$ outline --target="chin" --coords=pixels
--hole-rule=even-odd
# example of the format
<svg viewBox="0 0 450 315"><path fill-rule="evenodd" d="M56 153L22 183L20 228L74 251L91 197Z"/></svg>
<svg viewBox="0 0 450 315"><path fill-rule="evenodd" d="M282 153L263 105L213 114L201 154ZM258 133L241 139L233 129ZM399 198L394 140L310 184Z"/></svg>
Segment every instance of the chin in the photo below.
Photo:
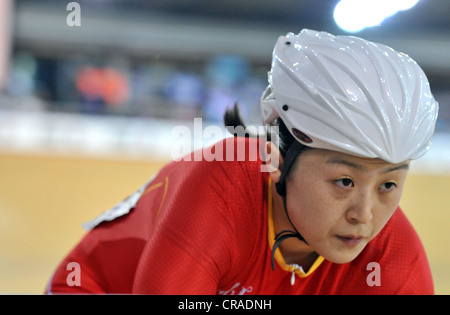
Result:
<svg viewBox="0 0 450 315"><path fill-rule="evenodd" d="M318 253L327 260L333 263L339 264L343 264L348 263L352 261L357 258L362 251L363 248L359 250L355 249L351 250L331 250L322 254Z"/></svg>

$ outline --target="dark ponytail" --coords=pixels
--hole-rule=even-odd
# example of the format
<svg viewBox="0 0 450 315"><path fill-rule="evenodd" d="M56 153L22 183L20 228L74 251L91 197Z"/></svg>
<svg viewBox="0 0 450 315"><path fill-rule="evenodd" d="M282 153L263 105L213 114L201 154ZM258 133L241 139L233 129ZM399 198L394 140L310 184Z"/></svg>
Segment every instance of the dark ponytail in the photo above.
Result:
<svg viewBox="0 0 450 315"><path fill-rule="evenodd" d="M241 136L235 133L235 129L239 126L246 130L245 137L257 137L261 136L256 133L252 133L248 129L246 125L241 116L238 104L236 102L233 107L226 110L224 116L224 124L228 131L235 136ZM278 126L279 134L279 146L280 152L283 158L284 158L288 150L292 143L295 139L288 130L285 124L281 119L277 118L275 121L275 126ZM265 136L268 141L271 141L271 135L269 131Z"/></svg>
<svg viewBox="0 0 450 315"><path fill-rule="evenodd" d="M237 127L243 127L243 129L247 129L247 127L243 120L237 103L235 103L233 107L226 110L224 116L224 124L227 130L228 131L236 137L240 135L235 133L236 126ZM246 137L259 137L257 136L259 135L248 132L243 135Z"/></svg>

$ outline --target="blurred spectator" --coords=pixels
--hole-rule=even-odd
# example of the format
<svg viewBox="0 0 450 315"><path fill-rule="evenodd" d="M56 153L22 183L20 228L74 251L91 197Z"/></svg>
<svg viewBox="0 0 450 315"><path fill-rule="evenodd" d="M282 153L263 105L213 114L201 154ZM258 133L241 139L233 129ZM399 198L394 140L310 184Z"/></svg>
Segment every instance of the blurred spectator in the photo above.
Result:
<svg viewBox="0 0 450 315"><path fill-rule="evenodd" d="M121 71L111 68L98 68L90 66L86 66L81 68L76 75L76 85L80 93L83 112L94 113L104 113L107 106L116 107L123 106L128 101L129 93L129 88L127 79Z"/></svg>
<svg viewBox="0 0 450 315"><path fill-rule="evenodd" d="M10 73L8 85L8 92L11 96L16 97L24 97L32 95L35 91L35 78L37 67L36 59L31 54L23 52L18 52L13 58Z"/></svg>

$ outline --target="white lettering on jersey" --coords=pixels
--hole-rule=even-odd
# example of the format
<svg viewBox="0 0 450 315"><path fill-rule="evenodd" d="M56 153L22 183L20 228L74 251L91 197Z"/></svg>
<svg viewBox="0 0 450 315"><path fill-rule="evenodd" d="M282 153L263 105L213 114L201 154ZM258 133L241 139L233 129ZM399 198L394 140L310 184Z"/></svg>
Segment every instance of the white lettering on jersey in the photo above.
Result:
<svg viewBox="0 0 450 315"><path fill-rule="evenodd" d="M253 287L251 286L245 287L240 285L242 284L239 283L235 283L230 289L225 291L221 290L218 290L218 294L221 295L244 295L245 293L249 293L253 291ZM241 288L238 287L242 286L241 287Z"/></svg>

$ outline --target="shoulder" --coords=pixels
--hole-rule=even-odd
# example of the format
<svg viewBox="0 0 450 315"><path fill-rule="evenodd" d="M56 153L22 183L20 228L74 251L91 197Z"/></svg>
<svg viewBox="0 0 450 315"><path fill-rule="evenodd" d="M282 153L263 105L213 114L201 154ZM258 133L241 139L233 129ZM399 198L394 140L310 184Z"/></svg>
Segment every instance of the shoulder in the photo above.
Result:
<svg viewBox="0 0 450 315"><path fill-rule="evenodd" d="M397 257L401 254L404 259L414 259L424 250L420 239L416 231L401 208L399 206L395 212L382 230L371 242L371 247L379 253L389 251L393 257Z"/></svg>
<svg viewBox="0 0 450 315"><path fill-rule="evenodd" d="M241 196L247 198L252 196L248 194L249 189L258 189L261 185L261 180L264 176L263 160L261 158L259 140L255 138L245 138L235 137L221 140L210 146L195 151L179 159L168 164L160 173L158 177L168 177L172 186L180 198L186 198L184 192L197 194L200 193L205 197L205 193L214 194L223 194L233 191L236 193L242 192Z"/></svg>
<svg viewBox="0 0 450 315"><path fill-rule="evenodd" d="M141 212L151 213L149 221L152 229L149 229L148 248L143 256L150 257L157 250L160 260L164 258L166 264L171 263L175 250L182 255L187 254L216 280L228 274L231 278L232 271L240 272L236 266L240 266L244 256L248 258L248 253L254 249L257 237L255 230L263 230L254 227L259 223L262 227L264 199L267 184L267 175L260 172L261 161L255 161L219 158L208 160L203 157L199 160L194 159L196 151L191 156L181 160L172 162L160 171L154 181L167 183L165 190L159 189L160 197L155 196L156 189L144 194L136 209ZM213 147L218 150L222 148L228 152L227 145L233 145L235 157L240 153L235 151L239 144L250 145L248 140L231 138L219 142L209 149L214 154Z"/></svg>
<svg viewBox="0 0 450 315"><path fill-rule="evenodd" d="M156 223L161 224L163 218L166 226L175 227L175 222L184 222L188 221L194 224L205 224L205 218L214 219L223 226L228 224L234 226L239 225L243 218L254 216L259 209L266 186L268 174L261 172L262 161L258 157L252 158L253 151L259 149L256 139L240 138L229 138L220 141L212 146L194 152L178 161L173 161L163 168L149 185L138 204L138 208L154 209L155 205L160 209L155 217ZM158 189L150 190L157 183L162 183L166 186ZM186 224L175 228L186 229Z"/></svg>
<svg viewBox="0 0 450 315"><path fill-rule="evenodd" d="M259 139L255 138L250 138L234 137L232 138L226 138L206 147L194 151L169 163L161 170L160 174L173 177L182 180L186 178L193 181L194 177L199 184L207 185L216 182L217 177L223 177L223 181L230 181L235 182L241 178L254 177L261 173L263 162Z"/></svg>

